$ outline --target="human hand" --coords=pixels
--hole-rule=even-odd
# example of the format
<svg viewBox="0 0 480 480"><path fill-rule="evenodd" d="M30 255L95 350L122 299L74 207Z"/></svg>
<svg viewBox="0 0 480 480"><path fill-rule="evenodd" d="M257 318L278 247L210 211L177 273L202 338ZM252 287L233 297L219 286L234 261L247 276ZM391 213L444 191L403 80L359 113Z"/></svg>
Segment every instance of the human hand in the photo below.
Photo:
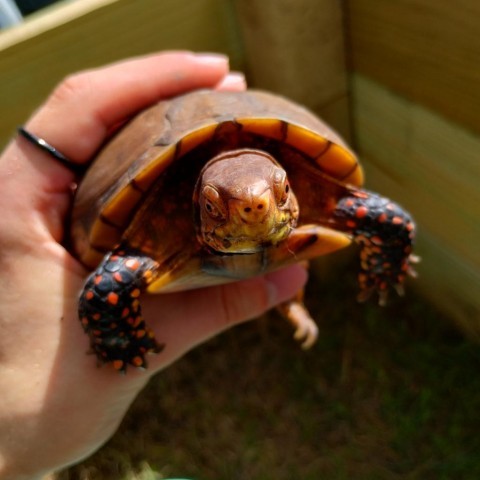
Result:
<svg viewBox="0 0 480 480"><path fill-rule="evenodd" d="M64 227L71 200L71 184L75 180L72 172L21 138L15 138L0 157L0 203L3 207L0 219L0 387L0 477L5 479L34 478L80 460L97 449L112 435L132 401L151 376L203 341L235 324L258 315L295 294L306 281L305 271L298 265L263 277L218 287L166 295L148 296L142 300L144 314L157 337L167 347L160 355L149 357L149 368L146 372L130 369L128 375L122 377L109 366L96 369L94 357L86 355L88 341L77 318L77 300L87 272L63 247ZM25 125L28 130L45 139L74 162L86 164L114 127L136 112L162 98L203 87L236 90L245 89L244 77L229 72L226 57L184 52L172 52L134 59L68 77Z"/></svg>

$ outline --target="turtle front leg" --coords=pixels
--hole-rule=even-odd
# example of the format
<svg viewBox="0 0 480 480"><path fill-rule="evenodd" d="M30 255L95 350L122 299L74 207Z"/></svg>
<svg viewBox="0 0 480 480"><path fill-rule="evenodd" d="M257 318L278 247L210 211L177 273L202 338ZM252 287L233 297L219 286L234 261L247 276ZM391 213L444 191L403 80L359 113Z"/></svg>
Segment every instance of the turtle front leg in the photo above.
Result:
<svg viewBox="0 0 480 480"><path fill-rule="evenodd" d="M158 264L150 258L136 251L120 248L107 255L95 271L88 278L80 297L78 311L80 320L85 331L89 335L92 352L96 354L99 364L111 363L116 370L125 373L128 364L142 368L146 368L145 353L159 353L163 347L155 340L153 332L145 325L141 312L139 297L154 277Z"/></svg>
<svg viewBox="0 0 480 480"><path fill-rule="evenodd" d="M333 222L341 229L351 234L356 242L361 245L361 269L359 275L360 292L358 298L361 302L367 300L373 292L378 291L380 305L385 305L389 288L393 287L402 296L404 292L404 283L407 276L416 276L412 264L417 263L420 259L412 254L415 232L415 225L410 215L397 204L384 197L366 191L358 190L352 192L352 195L341 199L338 203L333 213Z"/></svg>

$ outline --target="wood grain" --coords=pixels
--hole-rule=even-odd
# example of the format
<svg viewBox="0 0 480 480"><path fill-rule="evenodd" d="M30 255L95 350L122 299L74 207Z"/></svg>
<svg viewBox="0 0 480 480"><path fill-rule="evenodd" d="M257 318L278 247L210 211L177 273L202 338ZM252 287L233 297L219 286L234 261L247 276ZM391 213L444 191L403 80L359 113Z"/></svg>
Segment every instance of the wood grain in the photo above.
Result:
<svg viewBox="0 0 480 480"><path fill-rule="evenodd" d="M347 0L346 5L348 43L351 67L357 72L370 77L403 95L408 99L426 106L475 131L480 133L480 2L473 0L458 0L454 2L443 0L391 0L387 1L365 0Z"/></svg>
<svg viewBox="0 0 480 480"><path fill-rule="evenodd" d="M344 47L343 22L340 3L336 0L237 0L236 4L241 33L247 60L247 71L251 84L284 95L309 107L340 132L343 136L348 138L350 134L350 125L347 100L347 78Z"/></svg>

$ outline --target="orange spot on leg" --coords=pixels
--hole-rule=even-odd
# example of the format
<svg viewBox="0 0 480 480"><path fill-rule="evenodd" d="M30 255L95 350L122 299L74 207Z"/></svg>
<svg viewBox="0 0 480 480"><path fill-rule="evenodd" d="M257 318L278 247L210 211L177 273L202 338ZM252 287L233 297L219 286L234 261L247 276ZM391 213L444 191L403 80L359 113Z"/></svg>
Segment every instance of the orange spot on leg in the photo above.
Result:
<svg viewBox="0 0 480 480"><path fill-rule="evenodd" d="M382 213L377 219L379 223L384 223L387 219L387 215L386 213Z"/></svg>
<svg viewBox="0 0 480 480"><path fill-rule="evenodd" d="M353 229L354 228L356 227L356 223L354 221L350 220L349 219L346 223L346 226Z"/></svg>
<svg viewBox="0 0 480 480"><path fill-rule="evenodd" d="M116 305L118 303L119 297L115 292L110 292L107 297L107 302L112 305Z"/></svg>
<svg viewBox="0 0 480 480"><path fill-rule="evenodd" d="M136 270L139 268L140 264L140 262L136 259L128 259L125 263L126 267L132 270Z"/></svg>
<svg viewBox="0 0 480 480"><path fill-rule="evenodd" d="M144 364L144 360L139 356L137 356L132 359L133 366L134 364L137 367L139 367L143 365Z"/></svg>
<svg viewBox="0 0 480 480"><path fill-rule="evenodd" d="M124 364L125 363L121 360L114 360L112 363L113 367L117 370L121 370L123 368Z"/></svg>
<svg viewBox="0 0 480 480"><path fill-rule="evenodd" d="M361 207L358 207L355 213L355 216L358 218L363 218L367 215L368 211L368 208L364 206L359 206Z"/></svg>

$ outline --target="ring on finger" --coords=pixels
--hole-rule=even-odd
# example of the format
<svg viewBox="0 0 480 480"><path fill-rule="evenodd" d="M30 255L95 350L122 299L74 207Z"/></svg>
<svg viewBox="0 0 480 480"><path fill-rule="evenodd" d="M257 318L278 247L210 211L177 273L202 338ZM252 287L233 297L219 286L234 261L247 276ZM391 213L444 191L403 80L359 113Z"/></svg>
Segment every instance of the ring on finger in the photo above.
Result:
<svg viewBox="0 0 480 480"><path fill-rule="evenodd" d="M75 163L46 141L25 129L22 125L17 128L17 132L30 143L48 154L60 163L73 172L78 175L83 173L85 170L85 166L80 164Z"/></svg>

